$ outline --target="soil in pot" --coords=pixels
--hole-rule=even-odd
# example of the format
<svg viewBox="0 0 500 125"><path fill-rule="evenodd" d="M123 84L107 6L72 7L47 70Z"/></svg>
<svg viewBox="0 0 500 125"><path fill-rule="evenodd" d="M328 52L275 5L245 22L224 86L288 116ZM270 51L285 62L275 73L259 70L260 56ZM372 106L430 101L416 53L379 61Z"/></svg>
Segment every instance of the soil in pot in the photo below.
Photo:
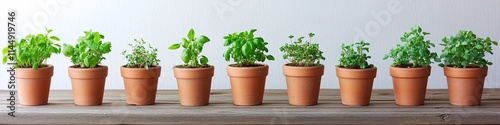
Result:
<svg viewBox="0 0 500 125"><path fill-rule="evenodd" d="M289 105L304 106L316 105L318 102L319 92L320 88L321 78L324 73L324 65L309 67L303 67L283 65L283 72L286 77L287 88L289 100Z"/></svg>
<svg viewBox="0 0 500 125"><path fill-rule="evenodd" d="M69 75L71 79L73 95L74 97L74 101L76 105L86 106L97 105L101 105L103 97L105 82L108 72L108 67L104 65L99 65L98 67L90 69L86 68L81 68L75 67L73 66L68 68Z"/></svg>
<svg viewBox="0 0 500 125"><path fill-rule="evenodd" d="M372 91L373 82L377 72L377 68L375 67L370 68L366 69L352 69L336 67L336 73L339 80L341 95L342 104L344 105L353 106L364 106L369 105Z"/></svg>
<svg viewBox="0 0 500 125"><path fill-rule="evenodd" d="M395 101L397 105L406 106L414 106L423 105L424 103L426 92L428 77L430 74L431 68L430 66L426 67L412 68L400 68L390 66L390 74L392 77L393 81Z"/></svg>
<svg viewBox="0 0 500 125"><path fill-rule="evenodd" d="M228 75L230 78L231 88L233 97L233 101L234 105L249 106L259 105L262 104L264 92L266 77L268 74L268 65L264 65L255 67L234 67L230 65L226 67Z"/></svg>
<svg viewBox="0 0 500 125"><path fill-rule="evenodd" d="M455 68L446 66L444 69L444 73L447 78L447 82L450 101L450 104L454 105L469 106L473 106L480 105L485 77L487 76L488 67L478 68Z"/></svg>
<svg viewBox="0 0 500 125"><path fill-rule="evenodd" d="M44 66L42 66L34 70L31 68L16 68L15 70L17 86L17 90L19 94L19 100L20 104L25 105L32 106L39 105L43 105L48 103L49 92L50 90L51 78L53 75L53 69L54 69L53 65L48 64Z"/></svg>
<svg viewBox="0 0 500 125"><path fill-rule="evenodd" d="M174 69L174 76L176 77L177 81L180 103L183 106L203 106L209 104L209 100L211 88L211 84L212 78L214 74L214 68L213 66L202 68L185 68L176 66Z"/></svg>
<svg viewBox="0 0 500 125"><path fill-rule="evenodd" d="M161 67L159 66L149 67L148 69L142 68L127 68L124 66L120 67L121 73L122 78L123 76L126 95L127 104L134 105L148 105L155 104L156 95L158 82L158 77L160 76L161 72Z"/></svg>

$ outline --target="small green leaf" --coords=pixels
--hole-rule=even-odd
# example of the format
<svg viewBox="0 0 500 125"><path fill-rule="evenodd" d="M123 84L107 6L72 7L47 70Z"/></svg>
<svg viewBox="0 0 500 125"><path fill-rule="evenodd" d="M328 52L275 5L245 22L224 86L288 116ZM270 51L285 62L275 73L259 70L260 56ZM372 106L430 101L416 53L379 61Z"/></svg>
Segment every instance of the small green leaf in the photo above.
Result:
<svg viewBox="0 0 500 125"><path fill-rule="evenodd" d="M46 26L45 29L47 33L51 33L53 30L52 29L48 29Z"/></svg>
<svg viewBox="0 0 500 125"><path fill-rule="evenodd" d="M275 60L274 56L270 55L268 55L266 56L267 60Z"/></svg>
<svg viewBox="0 0 500 125"><path fill-rule="evenodd" d="M63 44L63 52L64 56L71 57L73 55L74 47L70 45L66 44Z"/></svg>
<svg viewBox="0 0 500 125"><path fill-rule="evenodd" d="M93 39L94 42L98 42L101 41L101 36L98 32L94 32Z"/></svg>
<svg viewBox="0 0 500 125"><path fill-rule="evenodd" d="M60 39L58 37L54 36L50 36L51 39L56 41L60 41Z"/></svg>
<svg viewBox="0 0 500 125"><path fill-rule="evenodd" d="M2 61L3 64L6 64L8 57L7 56L3 56Z"/></svg>
<svg viewBox="0 0 500 125"><path fill-rule="evenodd" d="M192 54L189 48L188 49L184 49L181 55L181 59L182 59L184 63L189 63L190 58Z"/></svg>
<svg viewBox="0 0 500 125"><path fill-rule="evenodd" d="M8 52L9 48L8 47L4 47L2 50L2 55L6 55Z"/></svg>
<svg viewBox="0 0 500 125"><path fill-rule="evenodd" d="M483 49L483 46L480 44L478 44L474 47L478 49Z"/></svg>
<svg viewBox="0 0 500 125"><path fill-rule="evenodd" d="M194 39L194 37L195 33L193 29L189 29L191 30L189 31L187 36L192 42Z"/></svg>
<svg viewBox="0 0 500 125"><path fill-rule="evenodd" d="M174 44L172 45L167 49L171 50L175 50L179 48L180 48L180 44Z"/></svg>
<svg viewBox="0 0 500 125"><path fill-rule="evenodd" d="M102 44L101 48L103 48L101 50L103 54L108 53L111 51L111 42L107 42L103 44Z"/></svg>
<svg viewBox="0 0 500 125"><path fill-rule="evenodd" d="M233 41L229 40L226 39L223 45L226 46L230 45L232 42Z"/></svg>
<svg viewBox="0 0 500 125"><path fill-rule="evenodd" d="M244 56L249 56L250 52L251 54L252 49L250 43L245 43L242 47L242 52Z"/></svg>
<svg viewBox="0 0 500 125"><path fill-rule="evenodd" d="M204 44L210 41L211 40L207 37L203 35L201 36L197 38L196 38L195 42L199 43Z"/></svg>
<svg viewBox="0 0 500 125"><path fill-rule="evenodd" d="M226 61L230 61L230 52L225 52L223 55L223 56Z"/></svg>
<svg viewBox="0 0 500 125"><path fill-rule="evenodd" d="M209 61L207 57L205 56L201 56L200 61L201 64L206 65L208 62Z"/></svg>

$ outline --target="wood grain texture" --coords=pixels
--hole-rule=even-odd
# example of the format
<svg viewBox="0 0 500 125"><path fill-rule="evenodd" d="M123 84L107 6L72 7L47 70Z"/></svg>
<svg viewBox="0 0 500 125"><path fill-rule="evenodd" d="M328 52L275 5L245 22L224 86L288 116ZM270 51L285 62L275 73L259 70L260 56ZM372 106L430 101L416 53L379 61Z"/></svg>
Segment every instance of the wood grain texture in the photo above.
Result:
<svg viewBox="0 0 500 125"><path fill-rule="evenodd" d="M232 104L231 90L212 90L209 106L193 107L184 107L179 105L177 91L171 90L158 90L156 104L147 106L131 106L126 104L124 90L106 90L103 105L99 106L74 106L71 91L51 91L48 105L40 106L26 106L16 105L16 118L7 116L6 100L1 102L2 107L0 111L5 115L0 117L0 123L5 124L51 124L55 123L62 124L500 124L500 89L484 89L482 105L469 107L453 106L449 104L447 90L428 90L425 105L408 107L394 105L393 90L374 90L370 106L359 107L343 106L340 100L339 90L321 89L320 94L319 104L315 106L289 106L286 90L266 90L263 104L259 106L236 106ZM9 94L5 90L0 92L0 98L7 99Z"/></svg>

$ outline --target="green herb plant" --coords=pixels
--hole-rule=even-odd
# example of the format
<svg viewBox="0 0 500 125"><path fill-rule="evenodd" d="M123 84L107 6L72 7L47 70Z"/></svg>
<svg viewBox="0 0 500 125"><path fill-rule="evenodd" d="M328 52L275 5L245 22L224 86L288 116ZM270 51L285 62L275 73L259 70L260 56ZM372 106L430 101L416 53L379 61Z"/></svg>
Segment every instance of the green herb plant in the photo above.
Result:
<svg viewBox="0 0 500 125"><path fill-rule="evenodd" d="M63 47L63 54L66 56L71 58L71 62L76 66L72 66L72 67L77 68L94 68L98 66L105 57L103 57L103 54L109 53L111 50L111 42L104 42L104 43L100 40L104 39L104 35L103 35L98 32L92 32L92 30L88 30L90 31L84 31L85 35L86 36L81 36L77 39L78 43L77 44L73 46L68 44L64 44Z"/></svg>
<svg viewBox="0 0 500 125"><path fill-rule="evenodd" d="M149 67L153 67L158 66L160 61L157 57L157 52L158 52L157 48L152 47L149 43L148 46L149 50L148 48L147 50L145 46L146 42L141 38L140 41L136 39L133 40L137 43L135 44L129 44L130 47L132 47L132 53L128 54L126 54L127 50L123 51L121 55L124 55L128 61L126 65L127 68L143 68L148 69Z"/></svg>
<svg viewBox="0 0 500 125"><path fill-rule="evenodd" d="M444 37L441 44L444 48L440 57L443 59L443 63L438 64L442 67L447 66L458 68L472 68L483 67L487 65L491 65L494 63L487 61L489 60L484 59L486 52L493 55L492 49L492 45L498 46L498 42L491 40L488 36L486 39L482 38L478 38L472 31L467 31L461 30L454 36Z"/></svg>
<svg viewBox="0 0 500 125"><path fill-rule="evenodd" d="M342 68L357 69L364 69L373 67L373 64L370 64L366 61L372 57L367 55L369 51L369 47L370 43L362 41L353 44L345 45L343 42L341 46L342 50L341 53L341 57L339 60L340 64L337 66Z"/></svg>
<svg viewBox="0 0 500 125"><path fill-rule="evenodd" d="M61 51L61 46L53 42L61 40L56 36L48 36L54 30L45 28L46 32L45 34L39 34L35 35L33 34L29 34L24 38L19 41L15 42L14 43L16 53L12 56L11 60L15 60L16 62L13 67L20 68L29 68L36 69L45 66L47 59L51 57L52 54L59 54ZM9 57L9 46L2 49L3 56L2 63L6 64L7 60Z"/></svg>
<svg viewBox="0 0 500 125"><path fill-rule="evenodd" d="M385 55L383 59L385 60L388 58L393 58L392 67L409 68L424 67L428 66L433 62L440 62L440 59L436 53L429 50L432 47L436 46L428 40L424 40L425 35L431 34L430 33L422 31L421 27L417 26L411 27L411 32L405 32L403 36L400 39L403 44L399 44L394 48L391 49L389 53Z"/></svg>
<svg viewBox="0 0 500 125"><path fill-rule="evenodd" d="M183 42L171 45L168 49L172 50L176 50L180 48L181 44L184 49L181 55L181 58L185 64L179 67L194 68L205 67L209 66L208 63L209 59L205 56L199 54L202 52L204 44L210 41L211 40L207 37L203 35L200 36L195 38L195 31L191 28L187 35L187 38L182 38Z"/></svg>
<svg viewBox="0 0 500 125"><path fill-rule="evenodd" d="M254 62L263 62L267 59L268 60L274 60L275 58L271 55L266 54L269 50L265 47L268 43L264 41L264 39L260 37L254 37L254 32L258 30L254 29L238 33L229 34L223 37L225 41L223 45L228 48L226 52L223 55L226 61L230 61L231 57L236 64L230 66L241 67L250 67L259 66Z"/></svg>
<svg viewBox="0 0 500 125"><path fill-rule="evenodd" d="M315 34L313 33L309 33L309 41L303 41L304 37L300 37L295 41L291 40L294 36L291 35L287 38L289 38L291 43L286 43L284 46L280 47L280 51L284 53L283 58L287 59L291 62L287 65L293 66L308 67L321 65L319 60L325 60L325 57L321 54L323 54L323 52L319 50L319 44L317 43L311 43L312 39Z"/></svg>

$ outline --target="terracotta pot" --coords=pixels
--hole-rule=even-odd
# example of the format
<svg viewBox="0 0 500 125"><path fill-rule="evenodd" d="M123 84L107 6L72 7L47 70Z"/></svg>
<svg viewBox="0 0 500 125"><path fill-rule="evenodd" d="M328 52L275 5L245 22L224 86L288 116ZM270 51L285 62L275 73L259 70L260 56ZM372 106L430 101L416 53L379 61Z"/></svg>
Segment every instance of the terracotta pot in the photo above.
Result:
<svg viewBox="0 0 500 125"><path fill-rule="evenodd" d="M237 67L227 66L227 72L230 79L231 86L234 104L234 105L249 106L259 105L262 104L265 85L266 77L268 74L268 64L263 66L253 67Z"/></svg>
<svg viewBox="0 0 500 125"><path fill-rule="evenodd" d="M176 76L179 95L180 103L183 106L201 106L209 104L209 100L211 88L211 84L212 78L214 74L214 66L206 68L180 68L174 67L174 76Z"/></svg>
<svg viewBox="0 0 500 125"><path fill-rule="evenodd" d="M341 68L337 67L336 69L336 73L339 80L342 104L344 105L353 106L364 106L369 105L372 91L373 82L377 72L377 68L373 67L368 69L353 69Z"/></svg>
<svg viewBox="0 0 500 125"><path fill-rule="evenodd" d="M289 104L292 105L303 106L316 105L318 101L319 92L320 88L321 78L324 73L324 65L317 66L311 67L303 67L291 66L283 65L283 72L286 77L287 88L288 92Z"/></svg>
<svg viewBox="0 0 500 125"><path fill-rule="evenodd" d="M406 106L412 106L423 105L425 99L428 76L430 76L430 72L431 68L430 66L426 67L414 68L399 68L390 66L390 74L392 77L393 81L395 101L397 105Z"/></svg>
<svg viewBox="0 0 500 125"><path fill-rule="evenodd" d="M101 105L103 97L105 82L108 72L108 67L104 65L100 65L100 67L90 69L86 68L73 68L69 67L68 69L69 75L71 79L73 95L74 97L74 101L76 105L86 106L97 105Z"/></svg>
<svg viewBox="0 0 500 125"><path fill-rule="evenodd" d="M47 64L47 67L39 68L38 67L35 71L31 68L16 68L15 71L16 76L17 88L19 95L19 100L20 104L25 105L33 106L38 105L44 105L48 103L49 92L50 90L51 78L53 75L53 69L54 69L53 65Z"/></svg>
<svg viewBox="0 0 500 125"><path fill-rule="evenodd" d="M134 105L150 105L155 103L157 89L158 81L158 77L160 76L161 72L161 68L160 66L152 67L147 68L149 69L141 68L127 68L123 65L120 69L121 73L122 78L123 76L126 95L127 104Z"/></svg>
<svg viewBox="0 0 500 125"><path fill-rule="evenodd" d="M485 77L487 76L488 67L478 68L462 68L444 67L444 73L447 78L447 82L450 101L450 104L454 105L473 106L480 105Z"/></svg>

